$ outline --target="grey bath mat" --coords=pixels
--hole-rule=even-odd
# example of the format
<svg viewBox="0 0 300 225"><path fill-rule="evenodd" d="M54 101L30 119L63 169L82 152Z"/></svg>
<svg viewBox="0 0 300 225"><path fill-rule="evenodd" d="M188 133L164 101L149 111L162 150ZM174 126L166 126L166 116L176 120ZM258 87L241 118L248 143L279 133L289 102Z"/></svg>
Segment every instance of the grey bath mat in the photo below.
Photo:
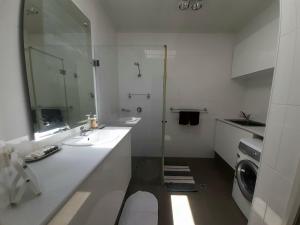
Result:
<svg viewBox="0 0 300 225"><path fill-rule="evenodd" d="M168 165L164 165L164 182L169 192L196 192L197 190L195 186L195 181L193 177L190 169L189 166Z"/></svg>

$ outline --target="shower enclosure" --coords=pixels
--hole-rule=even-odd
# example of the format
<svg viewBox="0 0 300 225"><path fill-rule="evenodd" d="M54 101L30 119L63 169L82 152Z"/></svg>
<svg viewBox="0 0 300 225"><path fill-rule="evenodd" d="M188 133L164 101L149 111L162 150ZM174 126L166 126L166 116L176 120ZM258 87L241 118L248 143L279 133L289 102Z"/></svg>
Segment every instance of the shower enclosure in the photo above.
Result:
<svg viewBox="0 0 300 225"><path fill-rule="evenodd" d="M166 47L162 46L140 45L121 45L117 46L103 46L95 48L95 58L100 59L101 65L97 70L96 74L104 76L117 73L119 86L118 88L119 94L119 113L113 117L140 117L141 121L132 129L132 145L133 167L133 173L138 169L141 176L133 174L134 177L140 177L145 182L161 182L161 166L163 156L164 132L162 128L165 124L164 113L164 98L166 66ZM118 62L116 71L114 62Z"/></svg>
<svg viewBox="0 0 300 225"><path fill-rule="evenodd" d="M92 73L92 68L91 61L83 57L81 60L76 62L68 59L69 58L63 56L67 54L70 55L75 53L73 51L64 49L60 46L49 46L33 47L29 46L25 51L26 60L28 72L27 76L29 89L29 93L34 124L34 130L41 132L65 126L67 124L71 127L78 124L79 121L85 118L85 115L95 111L94 107L93 78L87 75ZM53 121L45 124L44 120ZM47 119L46 117L52 117Z"/></svg>

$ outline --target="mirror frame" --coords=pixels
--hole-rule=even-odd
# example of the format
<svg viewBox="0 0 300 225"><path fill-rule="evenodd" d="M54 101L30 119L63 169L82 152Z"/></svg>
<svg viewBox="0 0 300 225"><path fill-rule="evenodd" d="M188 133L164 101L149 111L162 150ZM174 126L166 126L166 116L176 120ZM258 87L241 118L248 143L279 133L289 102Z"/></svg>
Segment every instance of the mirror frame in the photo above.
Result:
<svg viewBox="0 0 300 225"><path fill-rule="evenodd" d="M25 0L21 0L19 19L19 27L20 25L19 33L19 37L20 55L20 59L22 70L23 76L22 74L23 83L24 93L26 108L26 116L27 118L29 131L28 136L29 140L34 140L34 126L32 120L33 122L33 116L31 112L31 105L29 88L28 81L26 64L25 51L24 34L24 30L25 24L24 26L25 6Z"/></svg>

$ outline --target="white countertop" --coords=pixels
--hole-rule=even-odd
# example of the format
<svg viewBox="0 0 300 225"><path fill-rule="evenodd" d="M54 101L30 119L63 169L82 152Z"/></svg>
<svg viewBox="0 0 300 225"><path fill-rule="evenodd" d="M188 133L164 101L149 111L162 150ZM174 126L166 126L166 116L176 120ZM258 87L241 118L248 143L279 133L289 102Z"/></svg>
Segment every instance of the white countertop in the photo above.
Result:
<svg viewBox="0 0 300 225"><path fill-rule="evenodd" d="M49 221L73 194L79 186L99 165L130 131L131 127L106 127L105 130L110 130L119 133L119 137L104 146L73 147L69 146L63 146L61 151L45 159L35 163L29 164L32 169L36 174L40 185L42 193L41 195L25 202L14 208L8 207L0 210L0 225L46 225Z"/></svg>
<svg viewBox="0 0 300 225"><path fill-rule="evenodd" d="M236 123L223 119L217 118L217 120L228 124L233 126L244 130L259 136L264 137L265 129L265 127L249 126L240 125Z"/></svg>

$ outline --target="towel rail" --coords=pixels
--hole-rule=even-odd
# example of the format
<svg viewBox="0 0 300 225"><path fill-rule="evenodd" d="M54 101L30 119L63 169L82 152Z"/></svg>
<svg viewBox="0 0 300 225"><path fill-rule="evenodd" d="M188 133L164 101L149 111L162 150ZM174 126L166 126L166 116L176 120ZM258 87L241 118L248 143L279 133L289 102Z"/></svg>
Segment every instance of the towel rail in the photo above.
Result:
<svg viewBox="0 0 300 225"><path fill-rule="evenodd" d="M129 100L130 99L134 96L146 96L148 100L149 98L150 100L151 94L149 93L129 93L128 96Z"/></svg>
<svg viewBox="0 0 300 225"><path fill-rule="evenodd" d="M188 108L190 109L184 108L175 108L171 107L170 110L172 113L178 113L182 111L194 112L207 113L208 113L208 109L206 107L201 109L192 109Z"/></svg>

